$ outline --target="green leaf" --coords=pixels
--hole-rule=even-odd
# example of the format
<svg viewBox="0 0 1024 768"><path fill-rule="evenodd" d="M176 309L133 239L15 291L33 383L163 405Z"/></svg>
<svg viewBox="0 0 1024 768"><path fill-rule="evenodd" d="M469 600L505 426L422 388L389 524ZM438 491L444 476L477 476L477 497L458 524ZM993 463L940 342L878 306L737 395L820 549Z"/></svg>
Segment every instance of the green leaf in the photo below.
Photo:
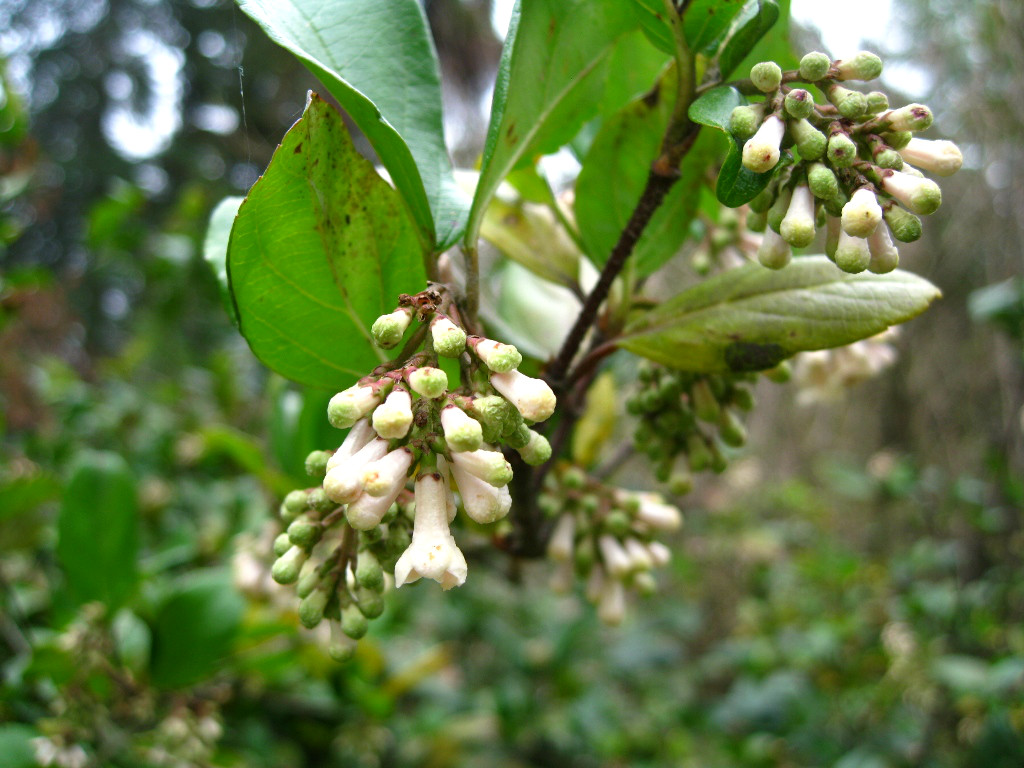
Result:
<svg viewBox="0 0 1024 768"><path fill-rule="evenodd" d="M758 41L770 30L780 16L780 9L776 0L747 0L741 11L734 19L718 51L717 62L722 79L728 78L739 63L744 60Z"/></svg>
<svg viewBox="0 0 1024 768"><path fill-rule="evenodd" d="M228 263L229 277L242 332L255 354L269 367L289 379L335 392L377 365L382 359L370 340L369 328L379 315L394 308L400 293L415 293L425 288L425 275L413 228L396 192L377 175L372 165L356 151L339 114L313 93L302 117L287 133L262 178L256 182L240 209L231 234Z"/></svg>
<svg viewBox="0 0 1024 768"><path fill-rule="evenodd" d="M731 86L721 86L711 89L703 94L691 104L688 110L688 116L693 122L717 128L728 134L730 117L732 112L736 107L747 103L746 98L736 89Z"/></svg>
<svg viewBox="0 0 1024 768"><path fill-rule="evenodd" d="M0 753L3 757L3 765L7 768L36 768L38 764L35 759L35 753L31 740L41 735L33 726L17 723L0 724Z"/></svg>
<svg viewBox="0 0 1024 768"><path fill-rule="evenodd" d="M709 56L714 55L730 27L733 20L744 8L746 0L694 0L687 8L684 18L684 34L691 51Z"/></svg>
<svg viewBox="0 0 1024 768"><path fill-rule="evenodd" d="M516 3L506 39L495 86L489 127L481 163L481 172L466 230L466 243L475 244L484 212L501 180L525 158L556 149L570 140L587 120L597 113L604 90L605 64L616 40L637 26L634 8L620 0L532 0L524 4Z"/></svg>
<svg viewBox="0 0 1024 768"><path fill-rule="evenodd" d="M652 310L635 316L628 324L618 345L639 355L674 368L700 372L748 371L770 368L798 352L836 347L878 334L890 326L918 316L941 292L927 281L901 269L882 276L865 272L854 276L841 271L824 256L801 257L777 272L754 263L720 274L686 290Z"/></svg>
<svg viewBox="0 0 1024 768"><path fill-rule="evenodd" d="M222 301L229 316L237 328L239 322L237 312L231 294L228 279L227 260L229 240L232 226L243 198L239 197L227 197L217 205L211 215L203 245L203 257L215 275L221 290Z"/></svg>
<svg viewBox="0 0 1024 768"><path fill-rule="evenodd" d="M670 25L664 17L665 9L663 0L632 0L639 20L641 30L654 45L665 53L673 56L675 52L675 43Z"/></svg>
<svg viewBox="0 0 1024 768"><path fill-rule="evenodd" d="M728 154L722 165L716 185L716 194L720 202L726 206L735 208L748 202L755 197L768 185L775 170L771 170L763 173L755 173L742 165L742 145L734 139L731 143Z"/></svg>
<svg viewBox="0 0 1024 768"><path fill-rule="evenodd" d="M597 265L605 263L631 216L646 184L651 164L657 156L662 138L672 112L675 87L673 75L666 75L656 90L629 105L605 122L586 155L576 185L575 212L580 234L588 254ZM650 274L676 253L689 234L689 228L699 197L694 191L699 187L713 139L702 136L688 154L682 169L683 177L671 189L645 229L631 256L640 275Z"/></svg>
<svg viewBox="0 0 1024 768"><path fill-rule="evenodd" d="M401 193L424 240L439 251L459 240L468 210L468 200L455 183L443 135L439 66L424 13L418 0L236 0L241 10L254 19L274 41L295 54L324 84L367 137Z"/></svg>
<svg viewBox="0 0 1024 768"><path fill-rule="evenodd" d="M599 106L601 117L608 117L613 115L629 103L647 93L657 86L659 76L672 59L649 42L641 30L634 30L622 36L613 47L607 62L604 90Z"/></svg>
<svg viewBox="0 0 1024 768"><path fill-rule="evenodd" d="M192 572L178 583L158 609L154 620L152 675L155 685L166 688L179 688L202 681L216 672L230 652L239 629L245 605L243 598L235 591L228 569L209 569Z"/></svg>
<svg viewBox="0 0 1024 768"><path fill-rule="evenodd" d="M137 580L136 560L138 547L136 481L124 458L112 453L89 452L80 457L64 493L57 525L58 538L56 555L66 574L65 595L76 605L91 601L101 601L111 608L120 606L134 591Z"/></svg>

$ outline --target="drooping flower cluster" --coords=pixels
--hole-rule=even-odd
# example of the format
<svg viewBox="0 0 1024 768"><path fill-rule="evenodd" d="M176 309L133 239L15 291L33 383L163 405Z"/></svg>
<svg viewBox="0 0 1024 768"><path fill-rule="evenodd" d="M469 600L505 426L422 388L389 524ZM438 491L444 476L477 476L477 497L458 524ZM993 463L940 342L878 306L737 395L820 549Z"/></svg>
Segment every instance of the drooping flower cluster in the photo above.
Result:
<svg viewBox="0 0 1024 768"><path fill-rule="evenodd" d="M316 451L307 459L307 471L322 483L319 487L291 492L284 500L280 515L289 527L275 542L274 580L296 584L301 622L312 628L327 617L332 630L331 654L340 659L351 654L355 641L367 631L369 620L381 615L385 571L392 572L396 588L423 578L436 580L445 590L464 584L469 569L450 529L459 508L476 524L491 524L507 515L513 503L507 486L513 473L501 446L517 451L525 463L539 466L551 457L549 441L529 426L552 415L556 400L548 385L517 370L523 358L514 346L467 334L439 293L429 291L401 298L401 306L375 321L371 334L381 348L397 347L416 319L419 325L400 354L330 400L327 413L332 426L350 431L336 452ZM450 390L447 373L438 366L440 356L459 361L460 386Z"/></svg>
<svg viewBox="0 0 1024 768"><path fill-rule="evenodd" d="M659 534L679 529L682 524L682 513L656 494L627 491L606 486L588 477L579 468L557 468L548 475L540 501L541 507L555 523L546 554L557 564L551 586L558 591L569 591L576 577L584 580L586 597L597 606L598 617L606 624L617 625L624 619L626 608L626 589L632 589L644 595L652 594L656 586L651 570L669 563L671 553L668 547L656 538Z"/></svg>
<svg viewBox="0 0 1024 768"><path fill-rule="evenodd" d="M743 142L742 165L755 173L775 172L767 188L750 203L755 214L747 219L750 228L766 233L758 254L761 264L774 269L783 268L791 259L792 249L809 246L819 226L827 227L826 253L842 269L853 274L867 269L879 273L892 271L898 264L897 242L911 242L921 237L920 215L932 214L942 202L939 186L920 171L946 177L960 168L963 156L952 141L918 139L913 134L927 129L934 119L929 108L918 103L890 110L887 95L878 91L864 93L844 86L849 81L870 81L881 75L882 62L877 55L864 51L847 60L832 61L826 54L814 52L803 57L797 70L783 72L775 62L761 62L751 69L752 88L764 94L764 101L734 108L730 120L730 131ZM811 91L793 84L813 85L827 102L817 103ZM795 156L785 149L790 145L797 151Z"/></svg>
<svg viewBox="0 0 1024 768"><path fill-rule="evenodd" d="M719 473L727 467L724 446L739 447L746 442L746 433L740 414L751 409L754 401L748 385L757 379L757 374L699 374L674 370L644 361L638 371L639 389L627 399L627 409L639 419L633 438L635 446L652 460L657 480L668 483L672 494L683 495L692 488L692 473L710 469ZM786 376L787 368L783 365L764 374L776 379Z"/></svg>
<svg viewBox="0 0 1024 768"><path fill-rule="evenodd" d="M793 362L793 382L798 389L797 402L803 404L841 400L850 388L876 376L896 362L897 352L891 343L898 334L898 328L892 327L880 334L839 348L804 352L796 356Z"/></svg>

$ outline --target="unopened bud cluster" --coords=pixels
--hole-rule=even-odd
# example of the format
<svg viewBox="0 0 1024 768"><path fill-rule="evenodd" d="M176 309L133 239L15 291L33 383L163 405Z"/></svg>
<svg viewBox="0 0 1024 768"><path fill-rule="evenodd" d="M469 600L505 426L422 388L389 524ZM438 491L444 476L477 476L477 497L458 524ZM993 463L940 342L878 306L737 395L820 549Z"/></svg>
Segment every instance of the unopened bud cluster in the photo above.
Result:
<svg viewBox="0 0 1024 768"><path fill-rule="evenodd" d="M894 327L876 336L834 349L810 351L797 355L793 362L793 382L798 389L797 402L803 404L818 402L838 401L844 398L849 389L876 376L894 364L897 358L897 349L890 343L898 336L898 329Z"/></svg>
<svg viewBox="0 0 1024 768"><path fill-rule="evenodd" d="M898 251L894 241L911 242L921 237L921 216L933 213L941 203L940 187L920 171L946 177L960 168L963 156L951 141L917 139L913 134L928 129L933 119L930 109L918 103L891 110L886 95L878 90L867 93L847 87L849 81L870 81L881 75L882 61L874 54L863 51L851 59L834 61L822 53L807 53L797 70L784 72L773 62L760 62L750 71L753 88L764 94L764 101L734 108L729 129L743 143L742 164L755 173L775 172L769 186L749 204L755 213L747 221L752 229L766 233L757 256L764 266L779 270L791 261L792 248L808 247L820 227L827 227L826 253L840 268L853 274L867 269L880 274L891 271L898 265ZM821 101L800 84L816 87Z"/></svg>
<svg viewBox="0 0 1024 768"><path fill-rule="evenodd" d="M559 591L569 591L577 577L584 582L586 598L597 606L598 617L607 625L619 625L625 616L627 591L631 589L645 596L652 594L657 587L651 570L669 563L670 549L656 538L661 534L679 529L683 523L680 511L656 494L632 492L606 486L590 478L578 467L557 468L548 474L539 504L554 523L546 554L557 564L551 587Z"/></svg>
<svg viewBox="0 0 1024 768"><path fill-rule="evenodd" d="M754 400L748 385L756 379L756 374L712 375L678 371L644 361L638 372L638 389L627 400L627 410L639 419L633 438L637 449L651 458L657 480L668 484L670 492L677 495L687 494L692 487L694 473L710 469L719 473L726 468L725 446L740 447L746 442L746 432L740 414L753 408Z"/></svg>
<svg viewBox="0 0 1024 768"><path fill-rule="evenodd" d="M442 310L442 298L430 290L413 297L402 296L402 305L373 323L372 334L379 347L394 348L410 335L403 352L330 400L327 412L332 426L350 430L337 452L316 451L307 458L307 472L322 483L318 487L290 492L280 508L287 530L275 542L274 580L297 587L300 620L310 628L328 618L332 631L331 655L347 659L372 620L381 614L385 572L392 573L396 588L424 577L438 581L445 590L464 584L469 569L450 529L458 508L477 524L491 524L507 515L512 503L508 488L513 472L500 447L517 451L525 463L539 466L551 457L549 441L529 426L550 417L556 400L548 385L517 370L523 358L514 346L470 334ZM447 374L438 365L438 356L459 360L461 386L450 388ZM409 334L414 319L420 326Z"/></svg>

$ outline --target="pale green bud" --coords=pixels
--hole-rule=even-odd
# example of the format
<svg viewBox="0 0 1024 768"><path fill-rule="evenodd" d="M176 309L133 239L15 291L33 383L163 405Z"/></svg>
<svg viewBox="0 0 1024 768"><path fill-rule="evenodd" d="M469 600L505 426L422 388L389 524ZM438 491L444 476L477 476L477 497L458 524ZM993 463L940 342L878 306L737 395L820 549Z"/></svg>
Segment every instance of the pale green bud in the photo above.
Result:
<svg viewBox="0 0 1024 768"><path fill-rule="evenodd" d="M884 171L881 177L881 186L883 190L912 212L921 215L927 215L933 213L941 204L942 198L940 189L934 181L924 178L918 178L905 172L891 171Z"/></svg>
<svg viewBox="0 0 1024 768"><path fill-rule="evenodd" d="M754 135L763 118L764 108L762 104L741 105L734 108L730 114L729 125L729 130L731 134L742 140L748 139Z"/></svg>
<svg viewBox="0 0 1024 768"><path fill-rule="evenodd" d="M808 91L804 89L793 89L785 96L784 107L787 114L796 119L804 119L809 117L814 111L815 104L812 94Z"/></svg>
<svg viewBox="0 0 1024 768"><path fill-rule="evenodd" d="M901 242L914 242L922 236L922 224L920 219L897 205L891 205L883 214L885 220L891 230L894 237Z"/></svg>
<svg viewBox="0 0 1024 768"><path fill-rule="evenodd" d="M409 373L407 379L411 388L418 394L429 399L435 399L444 395L448 387L447 374L441 369L430 367L421 367Z"/></svg>
<svg viewBox="0 0 1024 768"><path fill-rule="evenodd" d="M500 487L506 485L511 481L513 474L511 466L505 459L501 452L481 449L481 450L453 453L452 458L454 465L495 487Z"/></svg>
<svg viewBox="0 0 1024 768"><path fill-rule="evenodd" d="M836 196L839 191L838 181L834 173L827 166L820 162L815 162L810 165L807 175L808 181L808 185L814 197L827 200Z"/></svg>
<svg viewBox="0 0 1024 768"><path fill-rule="evenodd" d="M520 424L513 432L505 437L504 442L507 446L516 450L523 448L529 443L531 431L525 424Z"/></svg>
<svg viewBox="0 0 1024 768"><path fill-rule="evenodd" d="M309 492L309 504L312 509L322 514L327 513L335 509L337 505L334 501L327 496L322 487L316 488Z"/></svg>
<svg viewBox="0 0 1024 768"><path fill-rule="evenodd" d="M828 143L827 154L829 162L836 168L844 168L852 166L857 158L857 148L854 142L846 135L842 133L836 133L829 139Z"/></svg>
<svg viewBox="0 0 1024 768"><path fill-rule="evenodd" d="M364 588L358 588L356 591L356 604L360 612L368 619L375 619L382 615L385 605L380 592L372 589Z"/></svg>
<svg viewBox="0 0 1024 768"><path fill-rule="evenodd" d="M855 118L864 115L868 109L867 97L863 93L845 88L836 84L832 84L825 89L827 97L836 107L842 116L848 118Z"/></svg>
<svg viewBox="0 0 1024 768"><path fill-rule="evenodd" d="M882 219L882 210L873 191L867 188L860 188L855 191L850 200L842 209L841 220L842 227L847 234L860 238L866 238L874 231Z"/></svg>
<svg viewBox="0 0 1024 768"><path fill-rule="evenodd" d="M888 98L885 93L878 91L872 91L867 94L867 110L868 114L877 114L885 111L890 108Z"/></svg>
<svg viewBox="0 0 1024 768"><path fill-rule="evenodd" d="M341 612L341 619L340 619L342 631L351 638L356 639L362 638L367 632L369 628L369 623L366 617L359 609L357 605L352 604L345 607Z"/></svg>
<svg viewBox="0 0 1024 768"><path fill-rule="evenodd" d="M753 232L763 233L767 225L767 211L762 212L753 212L748 215L746 221L747 230L748 229Z"/></svg>
<svg viewBox="0 0 1024 768"><path fill-rule="evenodd" d="M876 54L866 51L861 51L852 58L838 61L836 65L838 70L838 80L852 80L869 81L879 77L883 69L882 60Z"/></svg>
<svg viewBox="0 0 1024 768"><path fill-rule="evenodd" d="M913 138L913 134L909 131L889 131L881 133L881 137L886 144L893 149L898 150L902 149L908 145Z"/></svg>
<svg viewBox="0 0 1024 768"><path fill-rule="evenodd" d="M343 634L340 621L330 621L331 636L328 648L328 653L333 660L340 663L348 661L353 657L358 643L353 639Z"/></svg>
<svg viewBox="0 0 1024 768"><path fill-rule="evenodd" d="M473 338L469 343L475 353L492 372L505 373L516 369L522 361L522 356L516 347L488 339Z"/></svg>
<svg viewBox="0 0 1024 768"><path fill-rule="evenodd" d="M517 450L525 463L531 466L539 466L549 460L552 454L552 449L548 440L542 435L530 429L529 443Z"/></svg>
<svg viewBox="0 0 1024 768"><path fill-rule="evenodd" d="M363 550L358 553L355 575L357 582L364 587L372 589L380 589L383 584L383 569L377 557L369 550Z"/></svg>
<svg viewBox="0 0 1024 768"><path fill-rule="evenodd" d="M280 584L290 584L295 582L298 578L301 567L309 557L309 553L303 548L293 545L288 551L274 562L271 571L272 578Z"/></svg>
<svg viewBox="0 0 1024 768"><path fill-rule="evenodd" d="M742 154L742 165L755 173L764 173L775 167L779 163L781 142L785 131L785 125L781 119L775 115L769 115L761 125L755 134L744 144Z"/></svg>
<svg viewBox="0 0 1024 768"><path fill-rule="evenodd" d="M691 394L694 411L699 419L710 422L717 421L719 414L719 403L712 390L707 379L701 378L695 381L691 390Z"/></svg>
<svg viewBox="0 0 1024 768"><path fill-rule="evenodd" d="M328 601L329 597L327 590L317 589L301 600L298 611L300 622L307 628L311 629L317 626L323 618L324 610Z"/></svg>
<svg viewBox="0 0 1024 768"><path fill-rule="evenodd" d="M822 157L825 153L828 143L826 136L805 119L790 121L789 126L790 133L802 158L809 161L813 161Z"/></svg>
<svg viewBox="0 0 1024 768"><path fill-rule="evenodd" d="M893 243L886 226L882 225L877 227L868 240L871 257L868 268L872 273L881 274L891 272L898 266L899 260L898 250Z"/></svg>
<svg viewBox="0 0 1024 768"><path fill-rule="evenodd" d="M885 148L875 154L873 158L874 163L882 169L902 170L904 165L904 160L900 153L890 148Z"/></svg>
<svg viewBox="0 0 1024 768"><path fill-rule="evenodd" d="M374 410L371 421L373 428L380 437L387 439L401 439L407 435L411 426L413 419L411 396L407 390L397 386L388 396L383 403Z"/></svg>
<svg viewBox="0 0 1024 768"><path fill-rule="evenodd" d="M412 309L401 307L391 313L380 316L374 322L371 328L371 334L376 344L385 349L393 348L400 342L412 319Z"/></svg>
<svg viewBox="0 0 1024 768"><path fill-rule="evenodd" d="M826 235L825 252L828 258L834 262L840 235L842 232L841 222L839 216L829 215L826 218Z"/></svg>
<svg viewBox="0 0 1024 768"><path fill-rule="evenodd" d="M693 478L688 468L684 465L679 468L670 475L668 482L668 488L671 493L678 496L689 494L693 487Z"/></svg>
<svg viewBox="0 0 1024 768"><path fill-rule="evenodd" d="M806 247L814 240L815 232L814 201L810 191L807 186L801 184L794 189L791 202L786 215L780 226L780 233L783 239L793 247L801 248Z"/></svg>
<svg viewBox="0 0 1024 768"><path fill-rule="evenodd" d="M696 434L690 434L687 439L687 457L690 468L692 472L699 472L704 470L710 468L713 462L713 457L708 447L703 438Z"/></svg>
<svg viewBox="0 0 1024 768"><path fill-rule="evenodd" d="M764 266L771 269L780 269L784 267L790 262L792 254L790 245L779 235L769 228L764 234L761 245L758 250L758 260ZM694 471L698 471L698 467L693 467Z"/></svg>
<svg viewBox="0 0 1024 768"><path fill-rule="evenodd" d="M430 326L434 350L439 355L450 358L457 358L461 355L465 348L467 337L466 332L452 322L449 318L440 315L435 317Z"/></svg>
<svg viewBox="0 0 1024 768"><path fill-rule="evenodd" d="M273 553L277 558L283 555L293 546L287 533L280 533L275 539L273 545Z"/></svg>
<svg viewBox="0 0 1024 768"><path fill-rule="evenodd" d="M376 388L363 385L356 385L333 396L329 402L327 412L329 422L338 429L346 429L351 427L359 420L372 411L380 402L380 394Z"/></svg>
<svg viewBox="0 0 1024 768"><path fill-rule="evenodd" d="M322 480L326 473L327 464L331 455L328 451L318 450L310 453L305 460L305 470L308 475L318 480Z"/></svg>
<svg viewBox="0 0 1024 768"><path fill-rule="evenodd" d="M323 529L321 525L304 517L300 517L291 523L287 529L287 533L290 541L295 545L307 550L311 549L322 536Z"/></svg>
<svg viewBox="0 0 1024 768"><path fill-rule="evenodd" d="M751 69L750 78L755 87L759 90L765 93L770 93L778 89L781 83L782 75L782 71L778 64L771 61L756 63Z"/></svg>
<svg viewBox="0 0 1024 768"><path fill-rule="evenodd" d="M504 425L507 409L513 406L500 395L474 396L468 407L470 412L486 427L490 427L500 431Z"/></svg>
<svg viewBox="0 0 1024 768"><path fill-rule="evenodd" d="M301 600L312 593L320 583L322 576L320 569L311 558L303 566L300 572L296 585L296 594Z"/></svg>
<svg viewBox="0 0 1024 768"><path fill-rule="evenodd" d="M831 59L826 54L819 52L810 52L803 56L799 64L799 72L801 79L810 82L815 82L824 78L827 74L831 66Z"/></svg>
<svg viewBox="0 0 1024 768"><path fill-rule="evenodd" d="M452 404L442 409L440 418L444 436L450 450L454 452L466 451L479 449L483 440L481 424L456 406Z"/></svg>
<svg viewBox="0 0 1024 768"><path fill-rule="evenodd" d="M307 509L309 508L308 497L308 493L303 490L295 490L288 493L283 500L280 510L280 516L284 522L290 522Z"/></svg>
<svg viewBox="0 0 1024 768"><path fill-rule="evenodd" d="M744 425L736 415L728 409L722 409L720 418L718 423L719 429L719 435L724 443L732 447L739 447L746 443L747 435Z"/></svg>
<svg viewBox="0 0 1024 768"><path fill-rule="evenodd" d="M787 212L792 198L793 188L788 186L781 188L775 201L767 213L767 222L769 227L777 233L780 231L781 223Z"/></svg>
<svg viewBox="0 0 1024 768"><path fill-rule="evenodd" d="M870 261L870 249L866 239L852 236L844 231L840 233L839 240L835 255L835 264L844 271L853 274L865 271Z"/></svg>
<svg viewBox="0 0 1024 768"><path fill-rule="evenodd" d="M926 130L933 123L933 114L927 106L915 103L887 113L882 117L888 123L888 130L900 132L918 132Z"/></svg>

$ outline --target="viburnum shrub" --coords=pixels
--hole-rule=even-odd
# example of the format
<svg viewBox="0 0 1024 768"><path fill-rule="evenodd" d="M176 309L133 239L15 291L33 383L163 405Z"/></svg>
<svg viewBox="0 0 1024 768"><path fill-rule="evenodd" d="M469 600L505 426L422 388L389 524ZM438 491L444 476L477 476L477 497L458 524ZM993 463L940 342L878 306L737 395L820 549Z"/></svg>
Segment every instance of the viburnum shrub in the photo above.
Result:
<svg viewBox="0 0 1024 768"><path fill-rule="evenodd" d="M951 142L916 137L930 128L933 114L924 105L891 106L884 92L859 88L881 76L882 60L867 51L838 61L815 51L797 59L787 50L776 0L727 3L714 0L535 0L516 4L498 70L486 140L478 171L454 173L444 141L438 64L422 9L416 0L238 0L242 9L309 68L372 146L381 167L360 156L336 107L314 93L246 198L225 200L213 215L206 253L223 282L229 310L253 351L269 368L307 389L333 391L325 416L338 436L305 458L309 481L283 498L271 572L277 583L294 584L300 621L308 627L330 623L332 656L344 660L383 610L386 590L433 579L445 590L464 585L477 564L459 542L491 542L511 558L550 558L556 589L580 583L605 623L621 622L629 590L648 594L656 588L652 572L671 558L664 535L682 526L678 504L698 471L721 472L746 439L743 415L755 406L750 385L762 374L781 384L790 378L789 357L814 352L797 370L800 385L833 393L886 367L894 353L879 335L922 312L939 292L925 280L897 269L897 242L913 242L942 199L935 180L960 168L961 154ZM618 487L613 475L634 454L645 458L664 493ZM553 187L546 172L553 155L575 158L576 178ZM690 275L667 264L689 253Z"/></svg>

